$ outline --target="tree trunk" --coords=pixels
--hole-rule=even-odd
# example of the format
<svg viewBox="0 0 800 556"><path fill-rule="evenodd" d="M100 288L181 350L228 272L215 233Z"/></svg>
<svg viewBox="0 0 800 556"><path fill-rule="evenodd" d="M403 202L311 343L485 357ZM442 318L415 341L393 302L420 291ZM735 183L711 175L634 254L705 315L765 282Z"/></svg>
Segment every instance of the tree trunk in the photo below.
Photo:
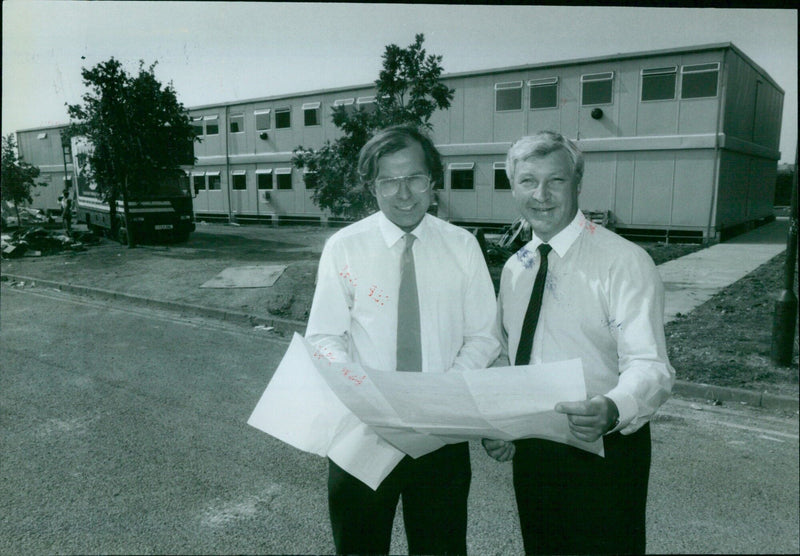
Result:
<svg viewBox="0 0 800 556"><path fill-rule="evenodd" d="M131 225L132 222L130 217L128 193L128 178L126 175L122 191L123 199L123 213L126 231L127 244L128 248L133 248L136 246L134 234Z"/></svg>
<svg viewBox="0 0 800 556"><path fill-rule="evenodd" d="M112 192L112 196L108 199L109 206L110 228L111 239L117 240L119 236L119 223L117 217L116 202L117 196L116 192Z"/></svg>

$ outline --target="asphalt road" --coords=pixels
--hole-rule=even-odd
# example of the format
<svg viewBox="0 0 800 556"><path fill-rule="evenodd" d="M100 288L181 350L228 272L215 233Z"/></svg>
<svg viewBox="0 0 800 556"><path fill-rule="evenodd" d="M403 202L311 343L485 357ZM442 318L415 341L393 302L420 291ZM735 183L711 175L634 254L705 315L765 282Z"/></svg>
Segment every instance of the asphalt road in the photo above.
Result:
<svg viewBox="0 0 800 556"><path fill-rule="evenodd" d="M328 553L333 550L327 518L324 459L297 451L245 424L288 343L268 331L136 307L90 300L40 288L19 289L3 284L0 320L0 479L0 554L107 553ZM718 407L686 400L670 400L653 426L654 454L648 512L648 552L661 553L800 553L798 463L798 416L743 407ZM472 554L520 554L521 545L510 483L510 466L493 462L474 442L468 547ZM399 512L391 551L406 552Z"/></svg>

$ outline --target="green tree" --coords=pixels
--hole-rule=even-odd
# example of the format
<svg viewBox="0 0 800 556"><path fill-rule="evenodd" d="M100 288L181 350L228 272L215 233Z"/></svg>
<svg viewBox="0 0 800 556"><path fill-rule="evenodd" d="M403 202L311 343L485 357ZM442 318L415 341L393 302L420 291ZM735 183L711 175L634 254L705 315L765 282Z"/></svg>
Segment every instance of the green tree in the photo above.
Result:
<svg viewBox="0 0 800 556"><path fill-rule="evenodd" d="M40 172L39 168L23 161L18 157L16 144L13 134L2 137L2 174L0 178L0 197L3 201L12 203L16 214L17 222L21 224L19 217L19 204L32 203L32 188L36 186L45 186L45 183L35 183L35 179L39 176Z"/></svg>
<svg viewBox="0 0 800 556"><path fill-rule="evenodd" d="M382 57L383 67L376 82L376 103L374 109L359 107L353 110L343 106L334 107L332 121L344 134L333 142L328 141L319 149L299 147L294 150L292 161L295 167L305 170L306 187L313 189L312 199L318 206L334 215L350 219L362 218L378 209L375 198L362 183L357 171L358 153L374 131L394 124L410 124L431 130L430 118L437 109L447 110L455 92L440 81L442 56L428 55L423 47L424 34L417 34L414 43L403 49L393 44L387 46ZM442 179L440 175L433 178L440 184Z"/></svg>
<svg viewBox="0 0 800 556"><path fill-rule="evenodd" d="M120 219L116 215L117 201L122 198L124 211L122 221L126 230L130 231L129 204L131 199L146 195L163 180L176 177L182 172L180 165L194 162L191 147L195 137L185 108L179 101L171 83L163 87L154 74L155 62L145 69L143 60L139 64L138 74L132 76L126 72L119 61L112 57L90 69L82 68L83 84L90 90L82 97L84 104L68 105L68 111L71 121L66 134L71 137L82 136L88 141L90 148L82 168L87 178L94 181L103 201L108 202L111 215L112 235L119 237ZM126 233L129 246L135 245L134 233Z"/></svg>

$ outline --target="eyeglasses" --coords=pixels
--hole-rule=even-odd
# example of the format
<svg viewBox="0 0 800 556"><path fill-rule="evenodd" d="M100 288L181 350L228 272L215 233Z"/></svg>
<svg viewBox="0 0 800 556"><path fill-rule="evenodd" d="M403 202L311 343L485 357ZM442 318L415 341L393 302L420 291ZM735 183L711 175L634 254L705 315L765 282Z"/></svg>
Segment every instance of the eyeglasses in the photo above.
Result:
<svg viewBox="0 0 800 556"><path fill-rule="evenodd" d="M393 178L384 178L376 179L374 183L377 190L383 197L390 197L396 195L400 189L401 183L405 183L411 193L423 193L430 188L431 179L429 175L418 174L416 175L395 177Z"/></svg>

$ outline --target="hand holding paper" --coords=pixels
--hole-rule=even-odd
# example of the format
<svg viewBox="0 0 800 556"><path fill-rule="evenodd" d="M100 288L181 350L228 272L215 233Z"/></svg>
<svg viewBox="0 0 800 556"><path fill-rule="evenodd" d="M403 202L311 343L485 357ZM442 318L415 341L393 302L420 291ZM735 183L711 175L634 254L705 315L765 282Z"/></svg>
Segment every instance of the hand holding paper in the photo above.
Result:
<svg viewBox="0 0 800 556"><path fill-rule="evenodd" d="M247 423L302 450L331 457L337 464L375 489L406 453L417 458L449 443L475 439L511 440L529 437L543 438L572 445L596 454L603 454L603 440L588 442L571 434L567 419L553 410L556 403L565 400L584 400L586 396L581 362L577 360L534 366L505 367L444 373L402 373L371 370L354 363L335 363L322 356L302 337L295 334L285 356Z"/></svg>

